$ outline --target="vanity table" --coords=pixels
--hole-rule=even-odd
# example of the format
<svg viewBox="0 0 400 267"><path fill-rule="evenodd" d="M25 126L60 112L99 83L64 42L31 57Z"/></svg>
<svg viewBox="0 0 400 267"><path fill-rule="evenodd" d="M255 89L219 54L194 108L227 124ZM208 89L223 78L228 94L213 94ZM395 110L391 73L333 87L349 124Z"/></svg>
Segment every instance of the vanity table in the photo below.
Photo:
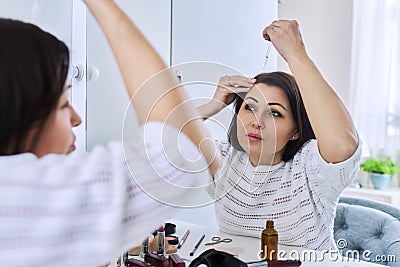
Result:
<svg viewBox="0 0 400 267"><path fill-rule="evenodd" d="M198 256L205 251L212 248L226 252L234 255L244 262L252 262L259 261L258 254L260 247L260 238L232 235L221 232L217 229L174 219L169 221L177 226L175 235L182 239L187 230L191 230L185 241L177 253L185 262L187 266ZM300 259L301 263L300 267L315 267L323 265L325 267L378 267L382 265L341 256L338 251L317 251L294 246L288 246L279 244L278 249L278 256L279 260L296 260ZM211 242L213 237L217 237L231 239L228 243L222 242L215 245L205 245L206 243ZM191 257L191 253L204 234L205 236ZM111 263L109 267L116 267L117 263Z"/></svg>
<svg viewBox="0 0 400 267"><path fill-rule="evenodd" d="M177 236L182 237L187 230L191 231L182 247L177 252L181 258L185 260L187 267L190 262L206 250L213 248L227 252L232 254L236 254L238 258L245 262L259 261L258 254L260 247L260 239L251 237L231 235L221 232L217 229L212 228L177 220L171 220L177 227ZM279 255L278 253L279 259L285 259L289 260L298 259L302 261L301 267L310 267L323 265L326 267L336 266L347 267L364 267L383 266L376 264L352 259L340 256L338 252L336 253L331 252L323 254L322 252L292 246L278 245ZM206 243L211 241L213 236L232 239L232 241L228 243L221 243L214 245L205 245ZM204 233L205 237L192 257L190 253L201 238Z"/></svg>

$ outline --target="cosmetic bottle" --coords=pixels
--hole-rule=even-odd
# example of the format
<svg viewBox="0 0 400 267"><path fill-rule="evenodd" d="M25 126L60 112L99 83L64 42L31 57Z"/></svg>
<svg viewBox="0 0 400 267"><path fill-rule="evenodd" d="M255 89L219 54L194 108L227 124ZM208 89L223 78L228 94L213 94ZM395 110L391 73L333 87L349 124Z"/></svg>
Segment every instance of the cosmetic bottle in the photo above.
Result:
<svg viewBox="0 0 400 267"><path fill-rule="evenodd" d="M261 251L260 255L261 259L272 260L277 260L278 250L278 233L274 228L274 222L271 220L267 220L266 224L266 228L262 231L261 240Z"/></svg>
<svg viewBox="0 0 400 267"><path fill-rule="evenodd" d="M144 255L148 253L149 251L149 237L145 238L147 239L144 239L141 245L141 249L139 254L139 258L142 260L144 260Z"/></svg>
<svg viewBox="0 0 400 267"><path fill-rule="evenodd" d="M124 267L128 266L126 264L126 262L128 258L128 252L124 252L124 254L123 252L119 258L118 257L117 266L120 267Z"/></svg>
<svg viewBox="0 0 400 267"><path fill-rule="evenodd" d="M157 232L157 239L158 237L157 244L157 251L156 251L158 255L165 256L165 235L164 226L160 226L160 227Z"/></svg>

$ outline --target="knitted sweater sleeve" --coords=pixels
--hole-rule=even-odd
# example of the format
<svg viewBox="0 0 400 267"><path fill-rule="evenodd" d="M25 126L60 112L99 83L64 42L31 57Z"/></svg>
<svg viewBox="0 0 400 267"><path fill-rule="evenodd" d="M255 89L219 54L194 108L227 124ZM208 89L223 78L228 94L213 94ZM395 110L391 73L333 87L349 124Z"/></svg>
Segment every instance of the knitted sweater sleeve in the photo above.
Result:
<svg viewBox="0 0 400 267"><path fill-rule="evenodd" d="M210 197L214 199L216 198L215 193L215 191L217 184L215 180L216 177L222 177L221 173L222 171L227 169L226 165L232 163L229 159L230 153L232 149L232 147L228 140L215 140L216 147L217 149L220 153L222 157L222 164L218 170L216 171L214 175L210 177L209 183L206 189ZM223 187L223 183L219 182L218 185Z"/></svg>
<svg viewBox="0 0 400 267"><path fill-rule="evenodd" d="M123 252L140 243L144 237L171 216L175 206L190 203L191 188L207 182L209 175L205 160L200 157L196 147L187 136L178 132L175 128L156 122L150 122L140 129L144 132L135 144L112 143L106 146L98 146L89 153L75 153L71 155L48 155L40 159L29 153L15 156L0 157L0 256L3 265L9 267L26 266L26 261L31 266L99 266L115 258Z"/></svg>
<svg viewBox="0 0 400 267"><path fill-rule="evenodd" d="M302 159L305 160L305 170L312 199L317 207L319 213L328 220L335 214L336 206L340 195L344 189L351 185L354 181L359 168L359 164L361 157L361 140L353 155L348 159L342 162L333 164L325 161L320 154L318 148L317 140L311 140L304 148L306 156Z"/></svg>

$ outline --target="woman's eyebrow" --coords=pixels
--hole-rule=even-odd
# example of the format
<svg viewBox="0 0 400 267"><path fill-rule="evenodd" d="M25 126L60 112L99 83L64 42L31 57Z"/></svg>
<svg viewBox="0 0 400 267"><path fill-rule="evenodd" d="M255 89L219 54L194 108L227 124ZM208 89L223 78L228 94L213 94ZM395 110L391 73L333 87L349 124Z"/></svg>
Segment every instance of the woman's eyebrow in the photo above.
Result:
<svg viewBox="0 0 400 267"><path fill-rule="evenodd" d="M272 102L267 104L270 106L275 105L277 105L281 107L285 110L287 111L287 110L283 105L279 103Z"/></svg>
<svg viewBox="0 0 400 267"><path fill-rule="evenodd" d="M250 97L245 98L245 100L250 99L256 102L257 104L259 101L253 97L249 96Z"/></svg>
<svg viewBox="0 0 400 267"><path fill-rule="evenodd" d="M268 105L270 106L277 105L281 107L285 110L287 111L287 107L286 109L282 104L275 102L269 102ZM259 103L259 101L253 97L249 96L250 97L245 98L245 100L250 99L257 103Z"/></svg>

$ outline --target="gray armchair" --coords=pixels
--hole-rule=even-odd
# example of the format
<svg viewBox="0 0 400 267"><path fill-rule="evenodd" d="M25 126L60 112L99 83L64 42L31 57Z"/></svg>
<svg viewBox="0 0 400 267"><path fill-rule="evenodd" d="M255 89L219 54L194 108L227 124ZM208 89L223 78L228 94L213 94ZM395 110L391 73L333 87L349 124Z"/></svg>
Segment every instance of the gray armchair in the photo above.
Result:
<svg viewBox="0 0 400 267"><path fill-rule="evenodd" d="M400 210L392 206L379 202L365 199L348 197L341 197L337 208L334 226L334 237L343 256L359 257L359 259L390 266L400 266Z"/></svg>

